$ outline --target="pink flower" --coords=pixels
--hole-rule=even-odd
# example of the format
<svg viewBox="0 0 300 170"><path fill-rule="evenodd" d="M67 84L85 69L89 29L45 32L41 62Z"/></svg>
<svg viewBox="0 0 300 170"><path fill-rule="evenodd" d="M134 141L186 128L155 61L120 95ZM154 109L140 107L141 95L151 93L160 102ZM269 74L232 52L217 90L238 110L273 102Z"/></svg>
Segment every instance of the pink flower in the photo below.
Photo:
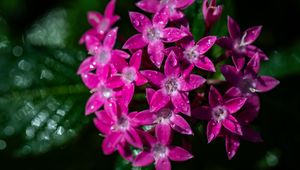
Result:
<svg viewBox="0 0 300 170"><path fill-rule="evenodd" d="M176 111L181 112L187 115L190 115L190 105L188 97L188 92L197 88L204 84L206 80L198 75L192 74L187 77L180 76L180 66L175 55L172 51L165 62L164 70L164 74L151 70L146 70L141 73L150 81L150 83L154 85L160 89L153 94L150 104L150 112L154 112L159 110L166 106L170 101L174 106Z"/></svg>
<svg viewBox="0 0 300 170"><path fill-rule="evenodd" d="M168 43L177 41L181 39L186 36L186 33L179 29L174 27L165 28L168 22L168 18L165 8L155 14L151 22L149 18L142 14L137 12L131 12L129 13L131 21L136 30L140 33L133 36L127 40L123 47L125 49L139 49L144 47L148 45L148 53L152 62L158 67L160 67L163 61L164 57L164 52L163 54L164 46L163 41Z"/></svg>
<svg viewBox="0 0 300 170"><path fill-rule="evenodd" d="M208 30L218 21L222 14L223 8L221 5L218 5L217 7L216 0L210 0L210 3L209 0L204 0L202 6L202 10L204 18L205 23L206 25L206 29Z"/></svg>
<svg viewBox="0 0 300 170"><path fill-rule="evenodd" d="M101 68L110 64L112 64L118 69L122 69L128 63L124 60L130 56L125 52L120 50L114 50L113 48L115 44L117 35L117 28L114 29L110 30L106 35L104 39L103 44L100 43L96 45L94 44L89 47L89 53L93 55L93 56L86 58L81 64L77 72L79 74L85 73L89 72L98 68Z"/></svg>
<svg viewBox="0 0 300 170"><path fill-rule="evenodd" d="M268 60L268 58L260 49L253 45L251 45L259 36L262 28L261 26L257 26L249 28L245 32L241 33L239 25L230 17L228 17L228 29L230 36L231 37L221 37L217 42L217 44L226 49L232 56L233 61L235 65L238 70L241 70L245 63L245 56L252 58L256 52L259 54L259 58L263 60Z"/></svg>
<svg viewBox="0 0 300 170"><path fill-rule="evenodd" d="M232 85L238 88L244 96L248 96L255 95L256 92L266 92L276 87L279 83L279 81L271 77L267 76L259 76L258 73L260 69L260 57L258 53L256 53L249 62L246 67L243 73L238 71L236 68L228 65L222 66L221 71L227 81Z"/></svg>
<svg viewBox="0 0 300 170"><path fill-rule="evenodd" d="M181 11L179 10L182 10L193 4L195 0L142 0L136 4L139 8L147 12L151 13L155 13L164 8L166 8L168 12L169 17L172 21L183 18L184 17L184 13Z"/></svg>
<svg viewBox="0 0 300 170"><path fill-rule="evenodd" d="M133 83L134 83L138 86L144 85L148 81L144 77L139 71L141 63L142 57L142 50L139 50L133 54L129 62L129 66L124 67L121 74L116 74L112 76L112 77L108 79L108 83L110 87L115 88L122 87L123 85L127 85Z"/></svg>
<svg viewBox="0 0 300 170"><path fill-rule="evenodd" d="M99 42L103 40L104 36L111 27L118 21L120 17L116 15L114 15L116 0L111 0L106 7L103 16L101 13L93 11L89 12L87 18L88 16L88 21L89 23L93 28L89 30L81 37L80 42L81 44L86 43L90 43L93 41L97 41Z"/></svg>
<svg viewBox="0 0 300 170"><path fill-rule="evenodd" d="M223 98L216 88L212 86L211 86L209 94L209 105L211 106L203 106L198 108L193 111L193 116L200 119L209 121L207 127L207 133L208 143L209 143L216 138L219 134L222 127L223 126L224 127L231 132L239 135L243 135L242 134L241 126L237 120L232 114L235 113L240 110L246 101L246 98L240 97L238 97L227 100L224 101ZM233 90L229 89L228 92Z"/></svg>
<svg viewBox="0 0 300 170"><path fill-rule="evenodd" d="M144 138L146 139L150 146L150 150L144 150L135 158L133 162L133 166L139 166L137 167L146 166L154 162L156 170L171 170L171 165L170 160L175 161L185 161L190 159L194 157L189 152L182 148L177 146L172 146L170 145L171 141L171 136L167 137L166 136L165 134L159 133L161 134L156 134L156 138L146 134Z"/></svg>

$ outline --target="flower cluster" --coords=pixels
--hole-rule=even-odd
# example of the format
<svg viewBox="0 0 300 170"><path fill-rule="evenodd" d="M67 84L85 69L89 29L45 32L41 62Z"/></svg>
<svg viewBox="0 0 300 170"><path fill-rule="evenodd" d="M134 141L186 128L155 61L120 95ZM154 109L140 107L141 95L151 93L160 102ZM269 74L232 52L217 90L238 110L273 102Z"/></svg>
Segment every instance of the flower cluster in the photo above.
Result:
<svg viewBox="0 0 300 170"><path fill-rule="evenodd" d="M182 10L193 4L194 0L142 0L136 4L140 9L151 14L151 19L139 12L129 12L130 21L138 33L129 38L123 46L123 50L114 48L117 37L118 28L113 26L119 18L114 12L116 0L111 0L108 4L103 15L97 12L88 12L88 20L92 27L80 38L80 43L84 43L90 56L82 62L77 72L92 94L86 104L85 115L95 114L94 124L104 137L102 147L104 154L111 154L116 151L125 159L132 162L133 166L147 166L153 162L157 170L166 170L171 169L170 161L185 161L192 158L191 149L172 145L174 135L194 135L192 118L207 121L207 139L209 143L218 138L224 138L229 159L235 155L239 147L241 139L257 142L262 140L259 134L251 128L250 124L256 117L260 108L260 102L257 93L269 91L280 83L276 79L266 76L259 76L260 62L269 59L261 50L252 44L258 37L261 31L261 26L253 27L241 33L239 26L232 18L228 16L228 29L230 37L220 37L207 35L196 42L187 24L182 25L182 20L187 20ZM216 4L215 0L204 0L202 9L206 27L207 33L218 20L222 13L222 6ZM129 107L135 94L142 95L145 90L145 100L149 106L147 110L129 112ZM225 50L224 54L215 61L205 54L215 45L221 46ZM220 67L216 67L220 60L224 60L231 56L233 65L224 65ZM210 79L218 71L222 73L225 79L218 81ZM224 92L224 96L219 92ZM137 101L141 103L145 101Z"/></svg>

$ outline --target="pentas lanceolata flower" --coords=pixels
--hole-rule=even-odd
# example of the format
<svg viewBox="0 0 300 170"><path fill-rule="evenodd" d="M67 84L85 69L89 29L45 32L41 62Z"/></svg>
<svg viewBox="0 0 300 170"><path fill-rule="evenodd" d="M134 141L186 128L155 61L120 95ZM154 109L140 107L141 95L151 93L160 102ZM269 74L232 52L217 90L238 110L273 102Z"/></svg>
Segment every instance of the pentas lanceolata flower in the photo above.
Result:
<svg viewBox="0 0 300 170"><path fill-rule="evenodd" d="M207 35L196 41L190 31L189 24L181 21L187 21L182 10L191 5L195 0L141 0L136 4L140 9L152 14L151 19L139 12L129 12L129 17L133 26L139 33L129 38L122 47L128 52L114 48L117 40L118 27L113 27L119 17L114 12L116 1L112 0L108 3L103 16L97 12L89 12L88 21L93 27L82 36L80 43L85 43L89 56L81 64L77 72L92 94L86 104L85 115L95 114L94 124L104 137L102 148L104 154L111 154L118 151L121 156L137 167L146 166L153 163L157 170L166 170L171 169L171 161L185 161L192 158L191 149L186 150L187 141L179 138L174 139L186 144L181 147L172 145L173 141L173 136L190 135L199 134L194 126L194 122L199 119L207 123L206 133L208 143L218 139L225 139L225 147L229 159L233 158L239 149L241 139L253 142L261 142L262 138L259 133L253 130L252 123L259 113L260 107L259 93L269 91L278 85L279 81L271 77L259 75L260 63L268 58L260 49L252 44L258 37L261 31L261 26L251 28L242 33L238 25L232 18L228 16L228 29L230 37L219 37L207 34L222 15L222 6L216 4L215 0L204 0L202 8ZM225 49L225 53L216 59L211 56L210 49L216 44ZM212 78L221 71L225 80ZM142 104L148 105L145 110L137 110ZM228 57L232 57L233 61L225 62ZM221 63L227 63L222 66L216 66ZM144 101L140 96L146 96Z"/></svg>

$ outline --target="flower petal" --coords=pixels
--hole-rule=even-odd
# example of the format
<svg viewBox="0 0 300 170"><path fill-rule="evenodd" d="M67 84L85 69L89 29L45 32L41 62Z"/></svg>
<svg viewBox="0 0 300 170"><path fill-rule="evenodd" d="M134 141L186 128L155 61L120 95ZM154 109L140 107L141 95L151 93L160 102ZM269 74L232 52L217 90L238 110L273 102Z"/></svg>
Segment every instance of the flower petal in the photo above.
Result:
<svg viewBox="0 0 300 170"><path fill-rule="evenodd" d="M98 63L96 62L96 58L94 57L89 57L87 58L81 63L77 72L77 74L80 74L89 72L97 68Z"/></svg>
<svg viewBox="0 0 300 170"><path fill-rule="evenodd" d="M262 26L254 26L256 27L252 27L246 30L243 35L241 45L248 45L253 43L259 36L261 32Z"/></svg>
<svg viewBox="0 0 300 170"><path fill-rule="evenodd" d="M225 128L234 133L240 135L242 135L242 132L241 127L238 121L231 115L227 115L227 118L223 120L223 122L222 123Z"/></svg>
<svg viewBox="0 0 300 170"><path fill-rule="evenodd" d="M125 43L122 48L125 49L139 49L144 47L148 44L144 39L142 34L137 34L133 36L128 39Z"/></svg>
<svg viewBox="0 0 300 170"><path fill-rule="evenodd" d="M81 77L83 82L89 89L93 89L97 87L100 81L97 75L92 73L85 73L81 74Z"/></svg>
<svg viewBox="0 0 300 170"><path fill-rule="evenodd" d="M156 170L171 170L171 164L168 158L166 156L165 158L161 158L156 162L155 167Z"/></svg>
<svg viewBox="0 0 300 170"><path fill-rule="evenodd" d="M196 49L198 53L202 55L203 54L207 52L215 43L217 39L217 37L215 36L208 36L206 37L205 37L198 41L196 45L197 45L197 49Z"/></svg>
<svg viewBox="0 0 300 170"><path fill-rule="evenodd" d="M146 166L151 164L154 160L152 153L146 151L142 151L139 155L138 154L134 160L132 165L134 166L138 166L138 167L142 166Z"/></svg>
<svg viewBox="0 0 300 170"><path fill-rule="evenodd" d="M154 26L160 28L164 28L168 23L169 16L166 8L162 8L162 9L156 12L153 17L152 22Z"/></svg>
<svg viewBox="0 0 300 170"><path fill-rule="evenodd" d="M234 64L238 71L239 71L244 67L245 63L245 57L236 55L232 56L232 59Z"/></svg>
<svg viewBox="0 0 300 170"><path fill-rule="evenodd" d="M141 86L147 83L149 81L139 72L137 72L136 75L137 76L135 82L136 86Z"/></svg>
<svg viewBox="0 0 300 170"><path fill-rule="evenodd" d="M157 10L159 5L159 1L155 0L142 0L140 1L135 5L144 11L151 13L155 13Z"/></svg>
<svg viewBox="0 0 300 170"><path fill-rule="evenodd" d="M241 38L241 33L239 25L236 22L236 21L229 16L228 17L228 29L230 36L233 40L236 40Z"/></svg>
<svg viewBox="0 0 300 170"><path fill-rule="evenodd" d="M245 74L250 74L257 75L259 73L260 67L260 60L259 55L257 52L250 60L247 65L245 69Z"/></svg>
<svg viewBox="0 0 300 170"><path fill-rule="evenodd" d="M126 141L121 141L117 146L118 151L121 156L126 160L131 162L133 158L130 146Z"/></svg>
<svg viewBox="0 0 300 170"><path fill-rule="evenodd" d="M118 28L113 28L115 29L110 30L106 35L103 42L103 46L107 47L108 49L112 49L114 47L116 40L117 36Z"/></svg>
<svg viewBox="0 0 300 170"><path fill-rule="evenodd" d="M117 71L122 72L123 69L128 66L128 65L125 59L123 58L118 57L116 56L112 56L111 61L110 61Z"/></svg>
<svg viewBox="0 0 300 170"><path fill-rule="evenodd" d="M120 76L112 76L112 77L108 79L106 83L106 87L113 89L114 88L118 88L123 86L124 85L124 81L122 77Z"/></svg>
<svg viewBox="0 0 300 170"><path fill-rule="evenodd" d="M235 67L228 65L224 65L223 67L222 65L221 71L227 81L232 85L236 86L239 82L239 80L240 80L242 76L241 73L239 73Z"/></svg>
<svg viewBox="0 0 300 170"><path fill-rule="evenodd" d="M256 83L256 90L259 92L266 92L271 90L277 86L280 82L274 78L269 76L261 76L257 78Z"/></svg>
<svg viewBox="0 0 300 170"><path fill-rule="evenodd" d="M170 42L175 42L180 40L186 36L187 36L187 34L181 30L177 28L173 27L168 27L170 28L165 28L163 31L163 39L161 39L165 42L172 43Z"/></svg>
<svg viewBox="0 0 300 170"><path fill-rule="evenodd" d="M143 146L142 141L139 135L135 129L134 128L130 128L129 131L128 129L126 134L125 132L125 138L128 143L138 148L142 149Z"/></svg>
<svg viewBox="0 0 300 170"><path fill-rule="evenodd" d="M169 77L169 76L178 77L179 77L180 73L180 66L176 58L176 56L174 52L172 51L168 56L165 63L164 68L164 74Z"/></svg>
<svg viewBox="0 0 300 170"><path fill-rule="evenodd" d="M240 142L238 137L237 136L229 135L227 135L225 140L226 142L226 150L229 161L230 160L234 157L240 145Z"/></svg>
<svg viewBox="0 0 300 170"><path fill-rule="evenodd" d="M134 69L139 70L141 64L142 56L142 50L139 50L133 54L129 62L129 64L130 66L136 68Z"/></svg>
<svg viewBox="0 0 300 170"><path fill-rule="evenodd" d="M168 156L170 160L175 161L185 161L190 159L193 158L193 155L189 153L189 152L184 149L180 147L175 146L171 146L170 148L169 146L169 152Z"/></svg>
<svg viewBox="0 0 300 170"><path fill-rule="evenodd" d="M145 111L138 112L138 113L134 115L135 116L131 118L131 121L135 123L134 124L138 126L149 125L153 124L154 120L155 122L156 116L153 112L151 112L148 110L143 110ZM129 115L130 117L130 114Z"/></svg>
<svg viewBox="0 0 300 170"><path fill-rule="evenodd" d="M215 67L213 63L208 57L204 56L203 56L199 58L195 61L194 62L195 66L199 68L207 71L213 72L217 71L215 69Z"/></svg>
<svg viewBox="0 0 300 170"><path fill-rule="evenodd" d="M99 131L104 134L108 134L110 131L110 126L109 126L101 121L102 120L97 119L93 119L94 124Z"/></svg>
<svg viewBox="0 0 300 170"><path fill-rule="evenodd" d="M156 41L154 42L153 42L148 45L148 50L147 48L148 53L150 56L150 58L153 64L155 64L159 69L163 61L164 57L164 52L163 54L164 48L164 44L160 41Z"/></svg>
<svg viewBox="0 0 300 170"><path fill-rule="evenodd" d="M179 0L175 1L175 4L177 8L183 9L189 6L195 2L195 0Z"/></svg>
<svg viewBox="0 0 300 170"><path fill-rule="evenodd" d="M198 107L192 110L192 117L202 120L207 120L205 121L211 120L211 111L210 107L206 106L201 106L199 107Z"/></svg>
<svg viewBox="0 0 300 170"><path fill-rule="evenodd" d="M114 14L116 2L116 0L110 0L110 1L107 5L105 9L104 14L106 17L112 17Z"/></svg>
<svg viewBox="0 0 300 170"><path fill-rule="evenodd" d="M85 115L88 115L96 111L102 107L104 103L104 102L100 94L96 92L96 93L93 94L88 100L85 107Z"/></svg>
<svg viewBox="0 0 300 170"><path fill-rule="evenodd" d="M212 120L208 122L207 129L207 138L209 144L212 140L213 140L219 135L222 125L221 123L218 123Z"/></svg>
<svg viewBox="0 0 300 170"><path fill-rule="evenodd" d="M242 93L241 92L238 88L234 87L231 87L231 88L227 90L224 96L224 100L227 100L238 97L241 97Z"/></svg>
<svg viewBox="0 0 300 170"><path fill-rule="evenodd" d="M252 58L252 55L253 57L255 53L258 53L259 54L259 58L262 60L267 60L269 59L267 55L260 49L255 46L251 45L247 45L246 50L246 55L251 58Z"/></svg>
<svg viewBox="0 0 300 170"><path fill-rule="evenodd" d="M228 37L220 37L216 42L216 44L220 46L221 47L225 48L227 50L232 50L233 46L233 41Z"/></svg>
<svg viewBox="0 0 300 170"><path fill-rule="evenodd" d="M165 78L165 76L161 73L156 71L150 70L143 70L145 71L141 71L142 75L146 77L145 78L149 80L150 82L151 83L156 86L159 87L161 87L162 82Z"/></svg>
<svg viewBox="0 0 300 170"><path fill-rule="evenodd" d="M195 89L203 85L206 81L206 79L204 79L204 78L200 76L195 74L191 74L190 76L184 77L186 78L181 77L179 81L180 81L180 85L179 87L181 91L190 91Z"/></svg>
<svg viewBox="0 0 300 170"><path fill-rule="evenodd" d="M224 105L225 105L226 108L229 112L231 114L235 113L241 109L245 103L247 99L248 98L240 97L236 97L238 98L234 98L226 101Z"/></svg>
<svg viewBox="0 0 300 170"><path fill-rule="evenodd" d="M237 114L236 117L241 124L246 125L247 125L254 121L254 120L257 116L259 112L260 108L260 101L259 96L255 95L253 95L248 97L247 96L247 100L244 106L245 108L245 109Z"/></svg>
<svg viewBox="0 0 300 170"><path fill-rule="evenodd" d="M172 102L175 107L175 109L176 111L181 112L186 115L189 116L191 115L190 101L189 100L187 94L179 92L178 93L172 96L171 97Z"/></svg>
<svg viewBox="0 0 300 170"><path fill-rule="evenodd" d="M123 136L122 135L120 132L113 132L109 134L107 134L102 143L102 149L105 155L108 155L113 153L116 149L118 143L119 143Z"/></svg>
<svg viewBox="0 0 300 170"><path fill-rule="evenodd" d="M131 101L134 94L134 91L135 87L133 83L131 83L124 85L124 86L122 90L122 94L123 94L121 98L121 99L125 106L128 106Z"/></svg>
<svg viewBox="0 0 300 170"><path fill-rule="evenodd" d="M213 86L210 87L209 96L209 102L210 106L215 107L215 106L222 105L223 103L223 99L221 95L217 89Z"/></svg>
<svg viewBox="0 0 300 170"><path fill-rule="evenodd" d="M172 133L171 128L169 124L168 124L161 123L157 124L155 128L155 132L158 142L164 145L169 145L171 141L171 137Z"/></svg>
<svg viewBox="0 0 300 170"><path fill-rule="evenodd" d="M89 24L96 28L101 22L103 16L98 12L93 11L89 11L91 12L88 12L87 16Z"/></svg>
<svg viewBox="0 0 300 170"><path fill-rule="evenodd" d="M137 31L141 32L141 33L146 29L152 26L152 24L149 18L146 16L138 12L129 12L129 14L131 22Z"/></svg>
<svg viewBox="0 0 300 170"><path fill-rule="evenodd" d="M176 131L182 134L192 135L193 134L192 130L190 126L185 119L181 117L181 116L177 114L173 114L170 119L171 122L170 123L171 127Z"/></svg>
<svg viewBox="0 0 300 170"><path fill-rule="evenodd" d="M151 88L146 88L146 98L149 105L150 103L152 98L155 92L155 90Z"/></svg>
<svg viewBox="0 0 300 170"><path fill-rule="evenodd" d="M127 59L131 56L129 54L121 50L115 49L117 50L112 50L111 55L116 57L125 58L123 59Z"/></svg>
<svg viewBox="0 0 300 170"><path fill-rule="evenodd" d="M170 99L169 95L165 94L161 88L160 90L156 91L153 96L150 103L150 111L153 112L157 111L164 107L169 103Z"/></svg>

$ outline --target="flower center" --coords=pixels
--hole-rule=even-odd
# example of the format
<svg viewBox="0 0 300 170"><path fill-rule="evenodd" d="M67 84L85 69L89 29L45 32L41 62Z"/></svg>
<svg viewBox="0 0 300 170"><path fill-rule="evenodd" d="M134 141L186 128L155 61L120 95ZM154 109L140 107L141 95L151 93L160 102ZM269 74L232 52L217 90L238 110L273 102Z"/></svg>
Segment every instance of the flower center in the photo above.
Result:
<svg viewBox="0 0 300 170"><path fill-rule="evenodd" d="M152 149L153 155L155 160L160 160L158 159L163 158L167 156L168 148L165 146L161 144L157 143L157 145L156 143Z"/></svg>
<svg viewBox="0 0 300 170"><path fill-rule="evenodd" d="M102 96L107 99L111 97L113 93L113 90L109 88L103 87L101 91L102 91Z"/></svg>
<svg viewBox="0 0 300 170"><path fill-rule="evenodd" d="M111 130L116 131L123 131L123 132L127 130L129 126L129 123L127 118L123 116L119 118L114 126L111 127Z"/></svg>
<svg viewBox="0 0 300 170"><path fill-rule="evenodd" d="M183 53L184 55L184 59L185 57L188 61L193 62L199 57L199 55L197 51L196 52L197 45L193 47L184 51Z"/></svg>
<svg viewBox="0 0 300 170"><path fill-rule="evenodd" d="M227 109L222 106L218 106L212 109L212 116L213 120L215 120L217 122L223 121L227 116L228 112L227 113Z"/></svg>
<svg viewBox="0 0 300 170"><path fill-rule="evenodd" d="M157 112L157 117L158 117L156 121L154 122L159 123L169 123L169 120L172 115L173 112L172 111L170 108L164 108L160 110Z"/></svg>
<svg viewBox="0 0 300 170"><path fill-rule="evenodd" d="M236 40L234 43L234 46L233 46L236 52L239 53L243 53L245 50L245 46L240 40Z"/></svg>
<svg viewBox="0 0 300 170"><path fill-rule="evenodd" d="M165 81L164 86L165 89L168 94L172 94L176 92L177 92L177 91L179 87L179 85L176 78L170 78Z"/></svg>
<svg viewBox="0 0 300 170"><path fill-rule="evenodd" d="M243 77L240 81L239 80L238 86L241 91L245 94L250 94L256 92L256 85L252 78L248 76Z"/></svg>
<svg viewBox="0 0 300 170"><path fill-rule="evenodd" d="M110 61L111 57L111 55L109 51L105 50L102 50L98 53L97 58L100 64L105 65Z"/></svg>
<svg viewBox="0 0 300 170"><path fill-rule="evenodd" d="M149 28L146 33L146 38L150 41L152 42L157 40L161 38L161 31L159 29L155 28L151 27L153 28Z"/></svg>
<svg viewBox="0 0 300 170"><path fill-rule="evenodd" d="M126 67L125 69L124 67L123 73L123 75L122 73L124 79L130 83L134 81L135 80L137 75L136 76L136 72L135 68L131 67Z"/></svg>

